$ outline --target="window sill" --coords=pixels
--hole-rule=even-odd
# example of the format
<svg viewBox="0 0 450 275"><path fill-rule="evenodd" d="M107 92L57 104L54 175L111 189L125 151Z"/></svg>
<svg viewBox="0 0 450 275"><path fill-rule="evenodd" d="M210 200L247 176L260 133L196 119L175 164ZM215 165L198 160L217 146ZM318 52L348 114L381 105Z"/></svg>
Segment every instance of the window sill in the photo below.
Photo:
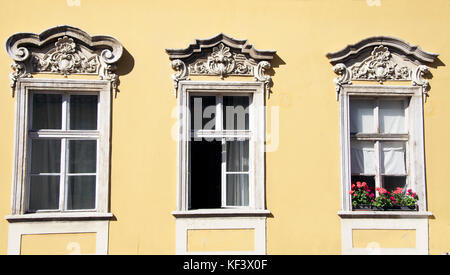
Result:
<svg viewBox="0 0 450 275"><path fill-rule="evenodd" d="M428 218L432 216L432 213L427 211L339 211L337 214L342 218Z"/></svg>
<svg viewBox="0 0 450 275"><path fill-rule="evenodd" d="M43 221L72 221L95 220L111 220L115 216L111 213L87 212L74 212L72 213L35 213L15 215L9 215L4 218L10 223L15 222L22 222Z"/></svg>
<svg viewBox="0 0 450 275"><path fill-rule="evenodd" d="M225 216L234 217L266 217L271 214L269 210L244 209L243 209L198 209L194 210L178 211L173 211L171 214L177 218L186 218L207 217L227 217Z"/></svg>

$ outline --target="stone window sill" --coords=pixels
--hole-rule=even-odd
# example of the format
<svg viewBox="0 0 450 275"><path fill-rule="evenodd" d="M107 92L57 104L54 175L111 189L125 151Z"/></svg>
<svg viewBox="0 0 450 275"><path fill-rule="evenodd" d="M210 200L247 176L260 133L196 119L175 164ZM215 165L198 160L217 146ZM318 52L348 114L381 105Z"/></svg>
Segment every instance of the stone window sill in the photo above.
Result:
<svg viewBox="0 0 450 275"><path fill-rule="evenodd" d="M4 218L10 223L15 222L21 222L44 221L73 221L94 220L110 220L114 218L114 215L111 213L87 212L67 212L63 213L59 212L58 213L52 212L54 213L37 213L23 214L9 215Z"/></svg>

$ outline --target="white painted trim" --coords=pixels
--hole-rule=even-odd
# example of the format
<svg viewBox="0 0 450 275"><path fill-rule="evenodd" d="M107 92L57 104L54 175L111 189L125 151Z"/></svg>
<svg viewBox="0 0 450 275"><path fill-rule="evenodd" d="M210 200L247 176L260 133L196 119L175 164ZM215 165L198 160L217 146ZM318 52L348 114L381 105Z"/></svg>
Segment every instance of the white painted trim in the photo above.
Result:
<svg viewBox="0 0 450 275"><path fill-rule="evenodd" d="M429 250L428 245L428 217L424 218L410 218L400 219L382 218L376 219L372 218L352 219L341 219L342 249L342 254L348 255L349 254L403 254L428 254ZM416 230L416 248L380 248L375 246L366 248L353 248L353 230L357 230L359 229L370 229L377 230L384 229L393 229L391 230L401 229L406 230L411 229Z"/></svg>
<svg viewBox="0 0 450 275"><path fill-rule="evenodd" d="M104 255L108 254L108 249L109 221L67 221L63 222L59 221L54 221L48 222L25 222L9 224L8 246L7 253L9 255L19 255L21 252L21 241L22 235L43 234L55 234L78 233L96 233L96 254Z"/></svg>
<svg viewBox="0 0 450 275"><path fill-rule="evenodd" d="M108 213L109 185L109 172L110 138L111 102L111 96L110 81L102 80L81 80L21 78L17 83L15 128L14 145L14 154L13 175L11 207L11 215L26 215L26 183L27 179L26 164L29 158L27 149L28 139L29 107L28 96L31 91L49 91L73 93L79 94L83 92L90 93L95 92L99 94L98 117L98 130L88 136L83 136L87 138L93 137L98 139L97 172L96 212L101 213ZM82 137L83 131L76 131L70 136ZM44 131L36 134L51 134L52 131ZM54 131L56 135L59 131Z"/></svg>
<svg viewBox="0 0 450 275"><path fill-rule="evenodd" d="M9 215L4 218L10 222L29 221L57 220L104 220L102 219L109 220L115 216L111 213L104 213L92 212L82 211L84 212L76 211L72 212L66 212L62 213L58 212L40 213L35 213L23 215Z"/></svg>
<svg viewBox="0 0 450 275"><path fill-rule="evenodd" d="M206 255L262 255L266 254L266 217L230 217L226 218L176 218L176 255L193 255L197 254ZM248 251L216 251L188 252L188 230L206 230L235 229L254 229L254 250Z"/></svg>
<svg viewBox="0 0 450 275"><path fill-rule="evenodd" d="M177 211L188 211L189 197L189 180L188 173L189 169L188 164L189 155L188 148L188 141L190 137L188 114L188 97L190 93L201 94L205 94L236 95L244 93L251 94L252 101L250 107L250 124L252 145L249 153L252 153L251 159L253 163L249 166L253 168L250 175L251 185L250 190L254 190L249 201L252 203L251 208L261 210L265 209L264 151L265 131L264 94L264 83L256 82L245 82L233 81L229 82L211 81L191 81L185 80L179 82L178 88L180 113L179 120L178 153L178 180Z"/></svg>
<svg viewBox="0 0 450 275"><path fill-rule="evenodd" d="M351 196L349 196L351 176L349 121L349 102L351 96L366 97L364 96L377 97L385 97L389 96L396 97L410 97L410 103L407 112L408 120L409 136L407 152L408 156L409 180L409 187L413 189L418 195L419 199L418 203L420 211L427 211L425 173L423 118L423 101L422 88L418 86L398 86L364 85L343 85L340 95L340 123L341 161L341 174L342 208L343 211L351 211L352 207L351 202Z"/></svg>

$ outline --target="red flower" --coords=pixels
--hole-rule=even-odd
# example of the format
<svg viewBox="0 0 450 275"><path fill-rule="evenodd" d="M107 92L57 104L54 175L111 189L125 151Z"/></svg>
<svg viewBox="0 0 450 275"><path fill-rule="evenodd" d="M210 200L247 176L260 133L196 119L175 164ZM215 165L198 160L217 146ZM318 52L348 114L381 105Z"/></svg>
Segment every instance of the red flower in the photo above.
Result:
<svg viewBox="0 0 450 275"><path fill-rule="evenodd" d="M361 188L362 184L361 186L361 182L358 181L356 184L357 186L357 188Z"/></svg>
<svg viewBox="0 0 450 275"><path fill-rule="evenodd" d="M351 190L349 193L350 194L352 194L356 191Z"/></svg>

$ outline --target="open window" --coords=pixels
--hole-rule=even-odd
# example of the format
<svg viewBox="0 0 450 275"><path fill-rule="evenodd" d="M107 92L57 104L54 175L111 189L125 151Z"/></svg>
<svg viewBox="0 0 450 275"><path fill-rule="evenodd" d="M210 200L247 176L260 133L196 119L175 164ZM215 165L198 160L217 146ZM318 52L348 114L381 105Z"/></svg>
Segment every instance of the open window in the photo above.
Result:
<svg viewBox="0 0 450 275"><path fill-rule="evenodd" d="M265 226L266 216L270 213L265 207L265 161L264 157L265 135L265 99L269 89L270 77L265 74L275 53L274 51L260 51L256 49L245 40L237 40L222 34L209 39L198 40L184 49L166 49L176 73L172 75L179 108L177 206L173 214L176 219L177 241L177 254L189 254L187 234L188 230L206 229L214 230L229 229L251 229L255 239L254 249L243 253L265 254ZM227 81L228 76L233 76L243 81ZM212 77L210 81L204 80L206 76ZM194 79L200 75L202 79ZM217 253L230 253L225 251Z"/></svg>

